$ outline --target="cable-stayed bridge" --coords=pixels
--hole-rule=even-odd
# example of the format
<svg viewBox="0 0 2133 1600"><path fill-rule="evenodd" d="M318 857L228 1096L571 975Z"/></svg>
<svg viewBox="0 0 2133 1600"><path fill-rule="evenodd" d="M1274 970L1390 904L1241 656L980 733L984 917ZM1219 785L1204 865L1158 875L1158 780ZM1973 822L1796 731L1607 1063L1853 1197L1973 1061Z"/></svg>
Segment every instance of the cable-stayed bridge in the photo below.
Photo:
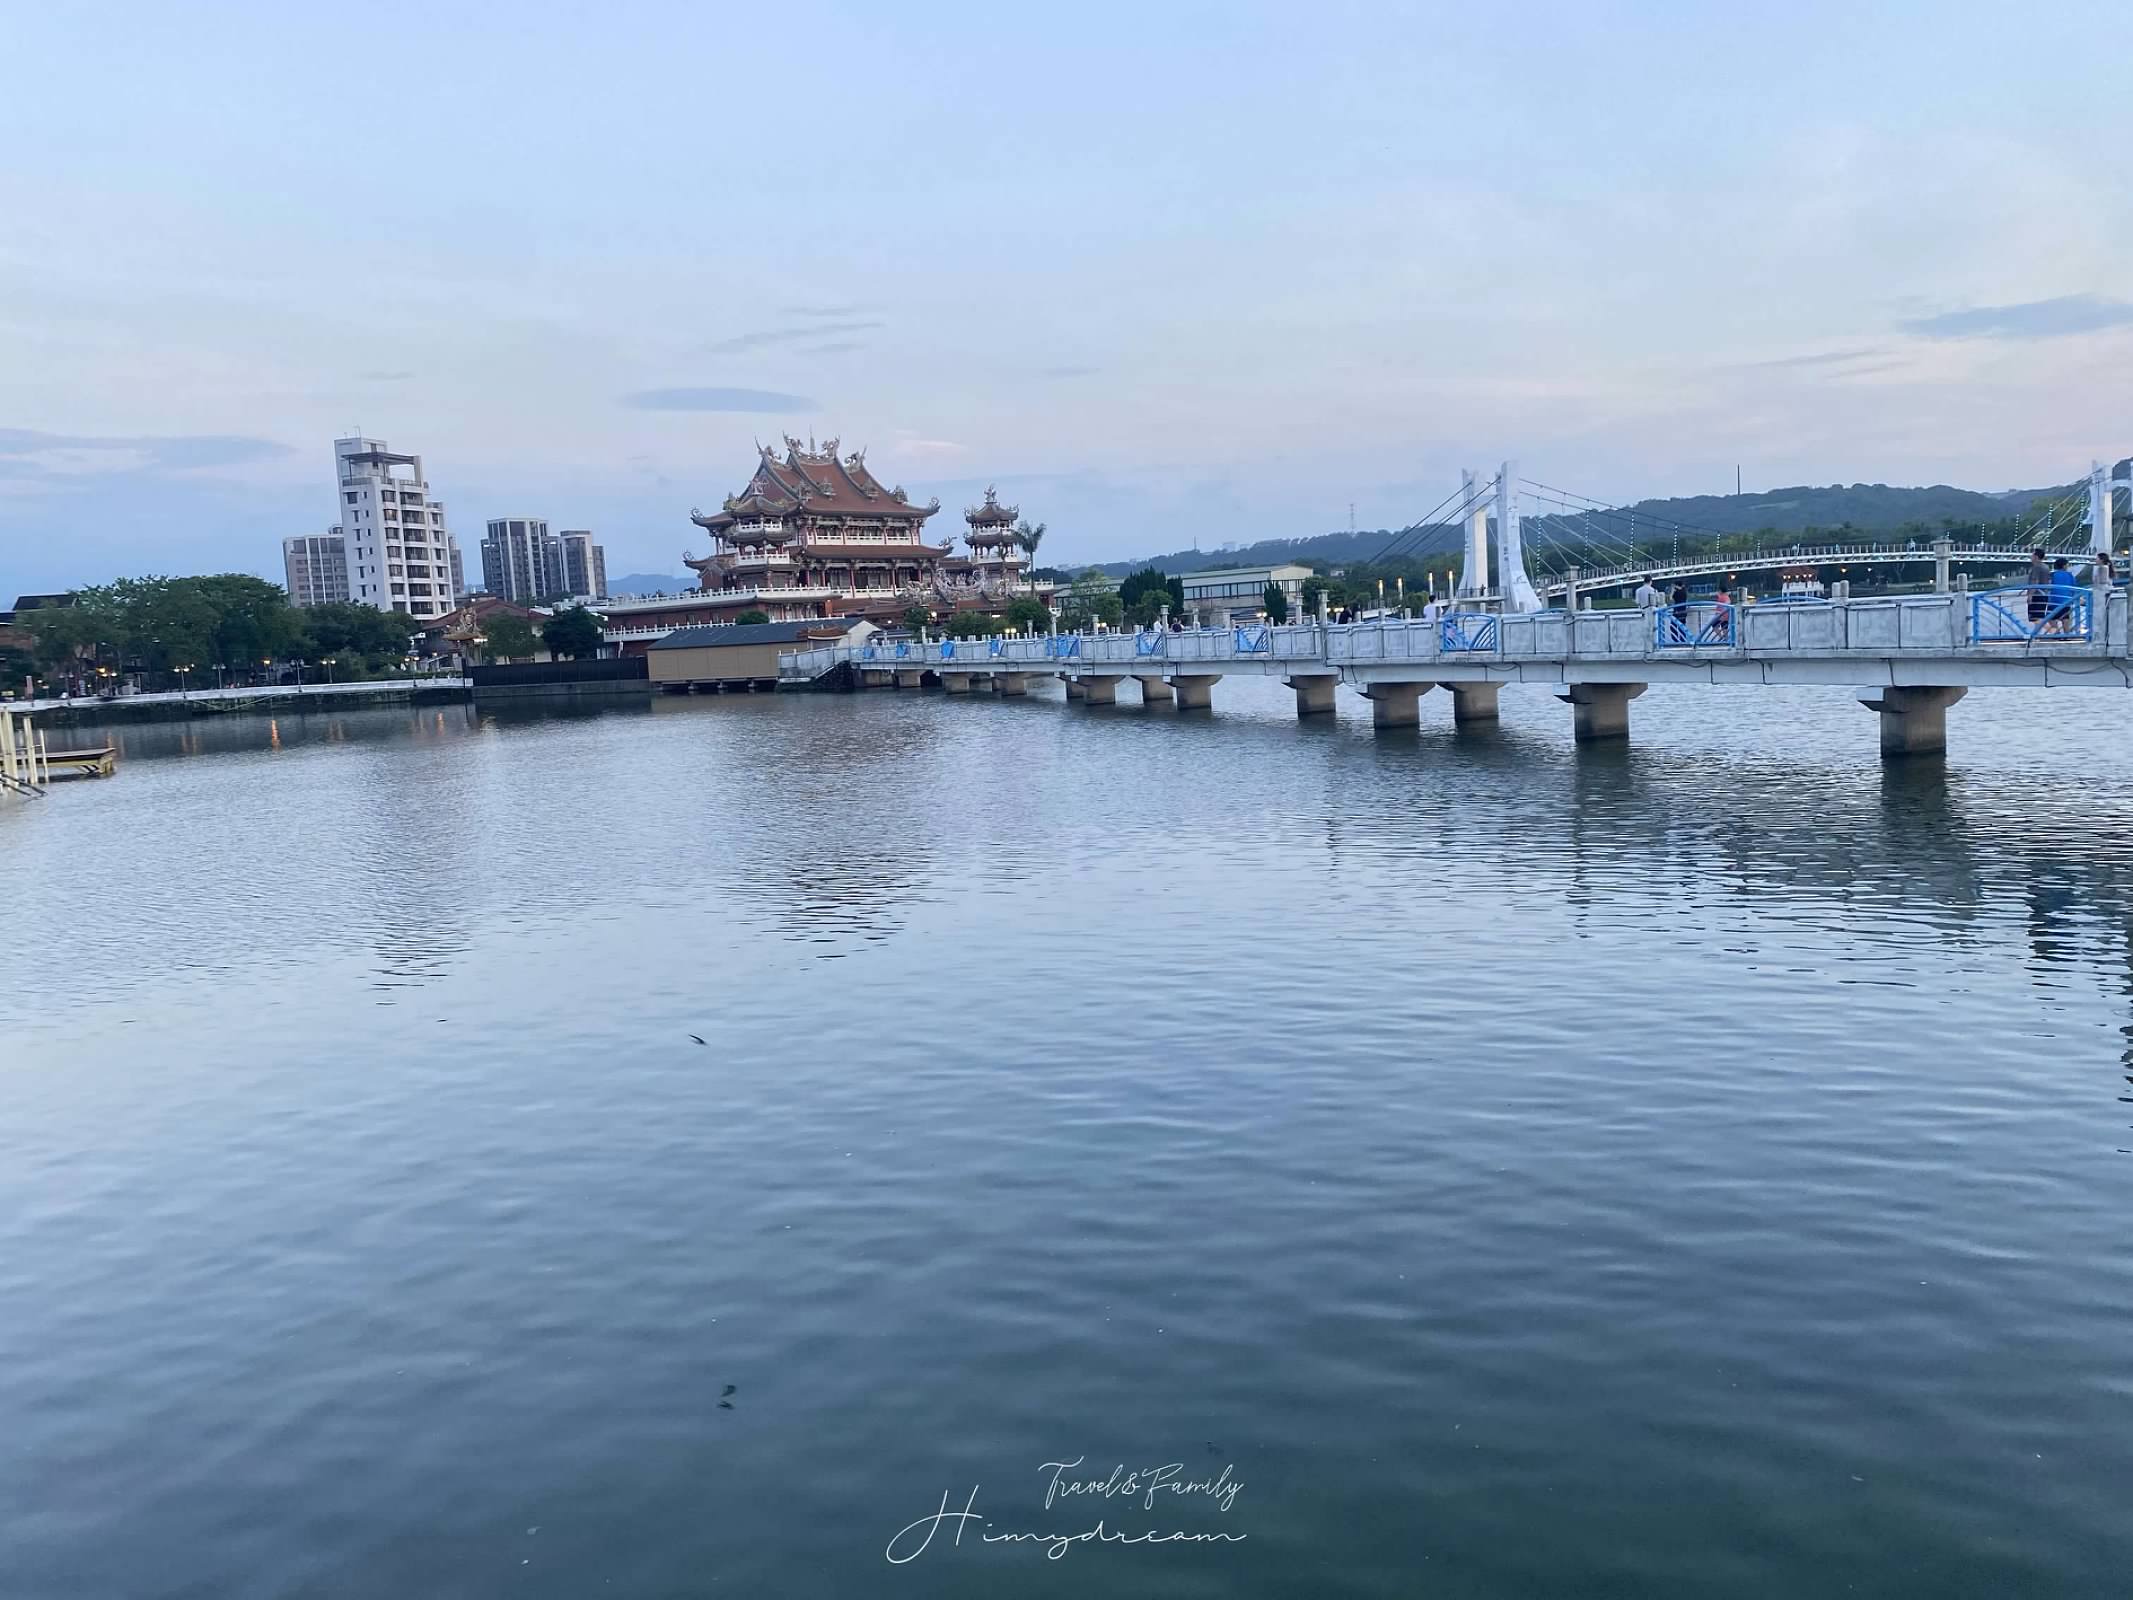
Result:
<svg viewBox="0 0 2133 1600"><path fill-rule="evenodd" d="M1458 723L1494 722L1503 683L1549 683L1570 707L1579 741L1627 737L1630 703L1653 682L1716 685L1868 685L1862 703L1879 714L1882 754L1901 757L1945 750L1947 710L1974 686L2133 688L2126 593L2107 558L2114 534L2114 495L2133 486L2099 467L2090 475L2085 541L2068 546L2086 568L2078 583L1971 590L1956 586L1951 569L1960 560L1996 565L2015 558L2016 545L1852 546L1666 561L1643 556L1590 575L1575 562L1537 582L1525 559L1517 481L1509 463L1489 481L1468 472L1459 493L1465 564L1450 607L1342 625L1320 616L1292 624L1255 621L1226 627L863 642L781 655L781 682L855 688L940 686L948 693L1026 694L1033 677L1062 678L1068 701L1114 705L1125 681L1134 680L1144 703L1206 710L1223 675L1279 676L1294 690L1299 717L1332 712L1340 685L1365 695L1380 728L1415 724L1422 695L1444 686ZM1591 587L1808 562L1827 554L1935 563L1931 594L1749 604L1726 599L1594 609Z"/></svg>

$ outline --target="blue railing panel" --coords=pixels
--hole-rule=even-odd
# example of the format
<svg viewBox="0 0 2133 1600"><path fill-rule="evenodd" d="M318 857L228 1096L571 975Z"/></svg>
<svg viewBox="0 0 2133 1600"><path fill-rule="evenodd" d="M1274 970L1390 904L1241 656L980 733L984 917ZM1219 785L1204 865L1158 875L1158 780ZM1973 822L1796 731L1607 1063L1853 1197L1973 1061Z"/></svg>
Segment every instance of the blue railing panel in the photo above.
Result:
<svg viewBox="0 0 2133 1600"><path fill-rule="evenodd" d="M945 639L940 642L939 649L941 660L947 660L954 659L956 652L955 641L951 639Z"/></svg>
<svg viewBox="0 0 2133 1600"><path fill-rule="evenodd" d="M1269 627L1264 624L1252 625L1241 625L1234 628L1234 648L1240 654L1268 654L1271 649L1271 635Z"/></svg>
<svg viewBox="0 0 2133 1600"><path fill-rule="evenodd" d="M1080 635L1052 635L1047 637L1045 654L1049 657L1061 659L1080 658L1082 641Z"/></svg>
<svg viewBox="0 0 2133 1600"><path fill-rule="evenodd" d="M1697 604L1660 607L1653 612L1653 643L1657 649L1731 648L1737 644L1736 608L1729 604L1724 606Z"/></svg>
<svg viewBox="0 0 2133 1600"><path fill-rule="evenodd" d="M2092 593L2086 588L2024 585L1972 593L1970 615L1970 639L1973 644L2088 641L2093 637Z"/></svg>
<svg viewBox="0 0 2133 1600"><path fill-rule="evenodd" d="M1164 655L1167 636L1165 632L1158 630L1135 633L1135 654L1145 658Z"/></svg>
<svg viewBox="0 0 2133 1600"><path fill-rule="evenodd" d="M1499 618L1493 613L1459 612L1447 615L1440 622L1439 648L1443 652L1473 652L1496 651L1500 639Z"/></svg>

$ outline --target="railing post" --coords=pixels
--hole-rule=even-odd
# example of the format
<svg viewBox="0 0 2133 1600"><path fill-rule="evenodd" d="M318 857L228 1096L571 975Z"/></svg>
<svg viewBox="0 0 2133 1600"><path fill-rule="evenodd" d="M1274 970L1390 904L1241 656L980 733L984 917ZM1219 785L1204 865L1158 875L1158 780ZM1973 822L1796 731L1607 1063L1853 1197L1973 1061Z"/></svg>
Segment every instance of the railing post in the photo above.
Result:
<svg viewBox="0 0 2133 1600"><path fill-rule="evenodd" d="M1950 554L1953 542L1944 537L1934 541L1933 545L1935 572L1933 592L1943 594L1950 592Z"/></svg>

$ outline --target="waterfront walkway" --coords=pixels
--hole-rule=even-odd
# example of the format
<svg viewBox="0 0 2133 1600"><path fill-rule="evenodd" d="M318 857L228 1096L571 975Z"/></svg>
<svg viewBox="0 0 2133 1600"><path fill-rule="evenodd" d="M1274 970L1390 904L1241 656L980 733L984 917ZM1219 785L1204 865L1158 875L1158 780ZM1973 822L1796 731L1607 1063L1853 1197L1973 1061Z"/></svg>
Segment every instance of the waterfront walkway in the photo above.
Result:
<svg viewBox="0 0 2133 1600"><path fill-rule="evenodd" d="M1224 628L829 646L780 656L781 683L915 688L932 679L949 693L1022 694L1033 676L1061 677L1070 701L1113 704L1122 681L1136 680L1143 697L1189 709L1211 707L1213 686L1227 675L1279 676L1295 691L1298 716L1331 713L1341 683L1369 698L1378 727L1413 725L1421 695L1444 686L1460 722L1494 721L1503 683L1548 683L1571 708L1579 740L1626 737L1630 704L1650 683L1865 686L1862 704L1879 713L1885 755L1944 750L1946 710L1972 687L2133 687L2125 590L2081 589L2047 625L2030 621L2026 589L2014 589L1819 602L1512 613L1461 610L1434 622L1254 624Z"/></svg>
<svg viewBox="0 0 2133 1600"><path fill-rule="evenodd" d="M202 707L213 711L238 710L300 702L306 704L364 697L385 700L406 698L421 690L468 690L471 680L460 676L441 675L408 679L365 682L214 688L104 696L55 697L10 702L11 710L28 713L66 709L89 713L101 710L157 705Z"/></svg>

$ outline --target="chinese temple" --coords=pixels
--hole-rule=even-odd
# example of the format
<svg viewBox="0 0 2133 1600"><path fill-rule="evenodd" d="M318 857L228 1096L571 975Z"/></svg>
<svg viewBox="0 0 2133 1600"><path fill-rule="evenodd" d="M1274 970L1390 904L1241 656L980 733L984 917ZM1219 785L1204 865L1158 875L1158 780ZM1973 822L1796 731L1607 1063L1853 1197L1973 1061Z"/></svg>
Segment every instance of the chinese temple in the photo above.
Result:
<svg viewBox="0 0 2133 1600"><path fill-rule="evenodd" d="M787 437L784 457L763 446L752 478L713 515L692 511L691 520L715 540L711 555L684 558L705 592L735 609L762 609L773 621L862 614L890 620L914 602L932 599L948 547L926 543L922 525L940 509L938 499L922 507L910 504L901 486L886 490L867 469L863 450L840 456L838 439L818 447Z"/></svg>
<svg viewBox="0 0 2133 1600"><path fill-rule="evenodd" d="M610 601L602 606L608 640L635 654L674 627L732 622L747 611L763 611L772 622L856 618L894 626L916 605L942 620L957 610L1000 610L1021 595L1048 599L1053 586L1028 581L1017 507L1001 506L994 491L965 513L967 554L952 553L952 538L929 543L924 524L940 510L939 500L913 505L901 486L884 487L869 470L863 450L842 453L838 439L804 443L787 435L782 452L761 445L750 479L714 513L692 511L690 520L713 540L708 555L683 555L699 586L685 594Z"/></svg>

